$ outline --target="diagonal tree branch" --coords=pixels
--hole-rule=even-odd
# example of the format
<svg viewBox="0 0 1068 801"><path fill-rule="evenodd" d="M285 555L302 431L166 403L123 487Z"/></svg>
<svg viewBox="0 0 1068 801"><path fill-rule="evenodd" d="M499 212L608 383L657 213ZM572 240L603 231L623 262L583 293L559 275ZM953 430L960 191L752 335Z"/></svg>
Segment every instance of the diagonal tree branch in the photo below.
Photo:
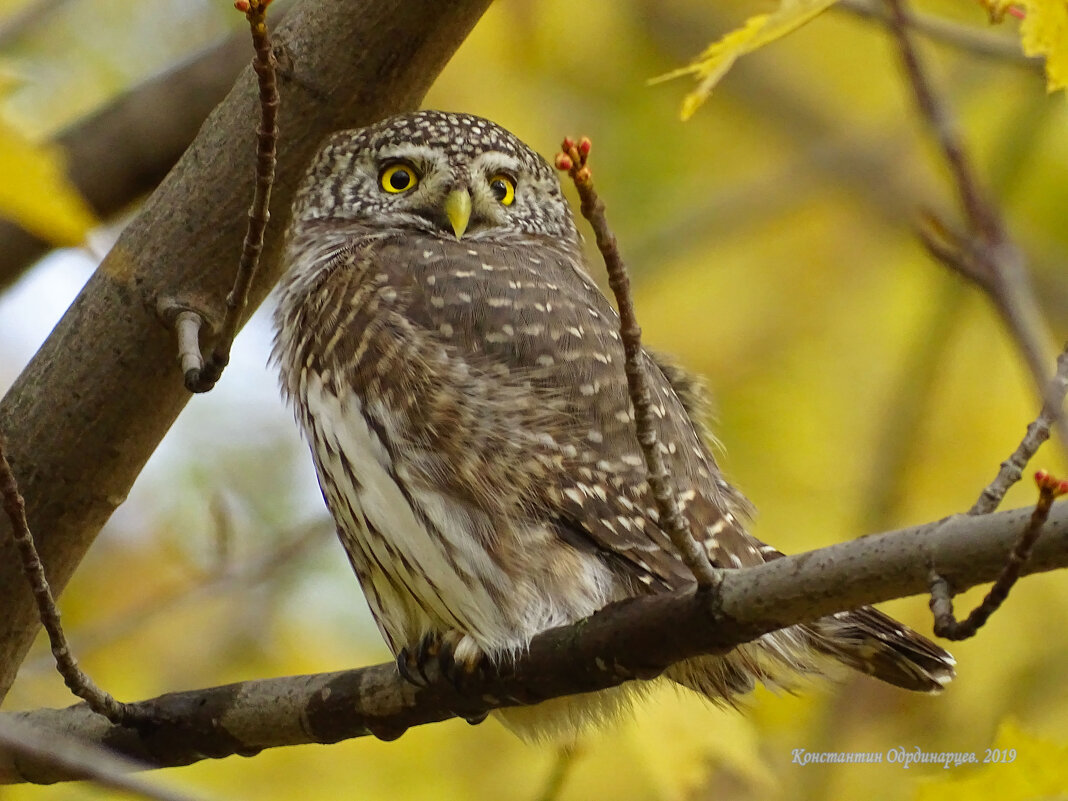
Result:
<svg viewBox="0 0 1068 801"><path fill-rule="evenodd" d="M254 77L249 67L225 101L212 114L185 155L126 230L55 330L0 404L0 430L8 437L8 457L26 501L27 513L51 587L61 592L105 521L125 497L139 471L190 397L174 364L174 342L155 314L157 300L167 295L196 306L215 324L221 317L245 227L245 214L252 191L254 152L243 146L257 117L258 101ZM279 144L279 167L271 204L275 224L267 234L261 271L251 291L248 314L262 301L279 276L278 253L295 186L320 141L332 130L360 125L417 105L435 77L489 4L489 0L459 0L448 4L425 0L306 0L290 10L274 37L285 69L280 81L286 139ZM0 697L5 694L39 626L33 598L20 574L8 523L0 523Z"/></svg>
<svg viewBox="0 0 1068 801"><path fill-rule="evenodd" d="M858 539L811 552L781 558L752 569L725 570L719 596L689 592L641 598L613 605L576 625L547 631L535 638L524 658L461 694L445 681L420 689L400 678L393 663L335 673L261 680L166 695L142 703L168 723L142 737L136 731L113 726L83 706L17 713L18 720L108 746L135 760L162 768L237 754L250 756L266 748L307 743L327 743L370 734L392 740L410 727L501 706L605 688L633 678L653 678L675 662L700 654L719 653L773 630L857 606L927 592L928 573L932 565L959 590L996 578L1032 510L1020 509L982 516L958 515L926 525ZM1068 567L1068 503L1056 505L1023 573ZM71 778L59 768L25 761L18 764L0 751L0 782L53 782Z"/></svg>

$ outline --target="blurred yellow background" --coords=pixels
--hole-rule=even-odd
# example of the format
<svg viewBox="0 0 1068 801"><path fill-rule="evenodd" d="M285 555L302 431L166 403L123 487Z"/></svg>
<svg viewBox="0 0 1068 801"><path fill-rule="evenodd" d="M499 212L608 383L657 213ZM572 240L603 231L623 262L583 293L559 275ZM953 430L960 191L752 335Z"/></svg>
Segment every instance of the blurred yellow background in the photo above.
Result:
<svg viewBox="0 0 1068 801"><path fill-rule="evenodd" d="M741 60L689 123L678 120L686 79L649 87L646 80L682 65L748 16L775 7L767 0L713 4L691 0L497 0L432 89L426 106L476 113L498 121L550 158L564 134L591 136L598 186L634 276L637 308L648 345L673 353L710 380L726 472L760 509L754 533L790 553L967 510L1039 409L1030 378L987 299L925 255L912 230L923 208L957 217L953 188L920 122L885 30L848 12L831 10L795 34ZM77 655L95 680L125 700L249 678L355 667L388 658L316 496L307 453L275 392L263 314L240 337L234 368L211 398L194 399L64 594L60 606ZM1031 798L1028 781L1068 743L1068 584L1062 574L1025 579L976 639L953 645L960 676L941 697L914 696L855 675L793 697L757 692L744 714L712 708L694 696L663 688L615 730L590 733L569 758L556 800L732 799L979 798L977 788L1001 786L999 798ZM555 748L524 746L493 721L474 727L455 721L413 730L396 742L357 741L278 750L157 773L167 783L219 799L540 799L561 766ZM1027 256L1055 337L1068 338L1068 136L1064 97L1047 97L1040 72L924 41L937 84L958 113L972 155ZM21 78L6 100L6 113L30 133L48 133L242 23L226 2L171 3L181 20L164 25L157 4L74 0L0 54ZM1004 723L1021 756L1014 764L967 768L792 764L793 751L986 751ZM8 700L8 710L71 703L40 641ZM85 785L0 789L12 801L111 798L112 793ZM986 24L979 6L942 0L919 8L977 27ZM923 633L931 630L924 597L885 605ZM0 378L12 381L31 346L0 340ZM1064 472L1063 448L1053 442L1033 465ZM1033 503L1030 485L1010 492L1006 507ZM966 611L982 594L973 590L957 602Z"/></svg>

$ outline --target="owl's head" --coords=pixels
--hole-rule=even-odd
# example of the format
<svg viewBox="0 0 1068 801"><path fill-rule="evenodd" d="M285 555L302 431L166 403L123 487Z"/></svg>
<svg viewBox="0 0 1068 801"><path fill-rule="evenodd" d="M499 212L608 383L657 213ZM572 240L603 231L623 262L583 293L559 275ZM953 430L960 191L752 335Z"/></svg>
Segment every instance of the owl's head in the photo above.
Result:
<svg viewBox="0 0 1068 801"><path fill-rule="evenodd" d="M554 169L514 135L494 123L473 115L426 110L394 116L366 128L335 133L324 145L311 165L294 207L295 225L312 220L352 221L371 228L394 231L407 230L454 238L492 239L512 233L549 236L567 241L577 239L573 219Z"/></svg>

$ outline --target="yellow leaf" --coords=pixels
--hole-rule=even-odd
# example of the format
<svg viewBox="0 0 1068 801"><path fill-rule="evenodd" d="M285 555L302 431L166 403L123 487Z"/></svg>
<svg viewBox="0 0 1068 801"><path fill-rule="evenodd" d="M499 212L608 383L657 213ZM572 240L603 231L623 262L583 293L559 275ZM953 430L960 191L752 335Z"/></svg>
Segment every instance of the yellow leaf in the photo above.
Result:
<svg viewBox="0 0 1068 801"><path fill-rule="evenodd" d="M30 232L53 244L60 246L76 245L83 241L87 232L97 221L84 200L66 177L61 153L58 148L36 144L28 140L0 118L0 189L0 217L12 220Z"/></svg>
<svg viewBox="0 0 1068 801"><path fill-rule="evenodd" d="M1068 88L1068 0L1021 0L1027 12L1020 25L1020 31L1025 55L1033 57L1041 56L1045 58L1048 92Z"/></svg>
<svg viewBox="0 0 1068 801"><path fill-rule="evenodd" d="M1024 732L1015 722L1007 721L1001 725L993 747L973 754L982 767L966 776L948 775L944 778L923 780L918 787L915 801L1023 801L1023 799L1060 798L1068 786L1068 744L1051 742Z"/></svg>
<svg viewBox="0 0 1068 801"><path fill-rule="evenodd" d="M690 65L654 79L653 83L691 74L699 79L698 87L685 98L681 113L682 120L689 119L697 109L708 97L714 87L738 58L790 33L811 20L836 2L836 0L781 0L779 8L774 12L749 18L743 27L726 34L723 38L712 44Z"/></svg>

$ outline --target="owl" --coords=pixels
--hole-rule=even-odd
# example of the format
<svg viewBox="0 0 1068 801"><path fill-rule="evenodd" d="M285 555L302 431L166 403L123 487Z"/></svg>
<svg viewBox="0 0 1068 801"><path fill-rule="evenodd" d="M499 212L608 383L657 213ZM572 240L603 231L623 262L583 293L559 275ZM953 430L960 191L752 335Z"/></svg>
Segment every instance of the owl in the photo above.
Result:
<svg viewBox="0 0 1068 801"><path fill-rule="evenodd" d="M544 629L575 622L620 599L687 588L695 582L662 528L649 485L628 396L617 313L590 277L578 232L554 169L513 134L475 115L424 110L392 117L363 129L337 133L322 146L297 194L285 250L286 273L279 290L274 354L283 390L308 441L326 503L379 629L405 676L416 678L428 654L462 668L515 658ZM951 655L880 612L866 607L765 635L723 656L694 658L672 667L665 676L718 702L731 702L760 683L789 686L799 674L820 672L827 657L911 691L938 691L954 676ZM746 533L749 504L721 475L703 421L699 383L668 360L646 350L642 364L651 386L656 432L690 530L716 566L729 569L758 565L783 554ZM510 727L525 737L565 735L613 714L629 696L625 687L495 712Z"/></svg>

